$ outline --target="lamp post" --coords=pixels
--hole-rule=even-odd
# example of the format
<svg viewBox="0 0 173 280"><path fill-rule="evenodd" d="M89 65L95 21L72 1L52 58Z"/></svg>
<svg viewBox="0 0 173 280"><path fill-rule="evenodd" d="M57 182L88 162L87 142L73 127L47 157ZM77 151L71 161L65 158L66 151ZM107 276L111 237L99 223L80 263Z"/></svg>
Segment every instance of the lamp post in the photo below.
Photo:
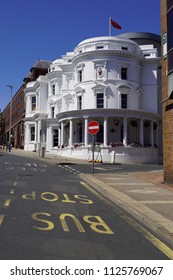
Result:
<svg viewBox="0 0 173 280"><path fill-rule="evenodd" d="M13 86L12 85L8 85L6 86L10 88L10 99L11 97L10 104L10 116L9 131L9 153L11 150L11 140L12 134L11 136L12 124L12 92Z"/></svg>

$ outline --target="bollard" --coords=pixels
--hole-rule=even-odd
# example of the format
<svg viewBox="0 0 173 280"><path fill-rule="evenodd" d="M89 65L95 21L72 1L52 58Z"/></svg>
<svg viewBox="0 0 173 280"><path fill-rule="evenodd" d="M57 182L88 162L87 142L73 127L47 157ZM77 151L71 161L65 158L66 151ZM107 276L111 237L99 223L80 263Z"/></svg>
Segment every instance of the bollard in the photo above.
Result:
<svg viewBox="0 0 173 280"><path fill-rule="evenodd" d="M115 151L112 151L111 158L111 163L115 163Z"/></svg>
<svg viewBox="0 0 173 280"><path fill-rule="evenodd" d="M45 150L46 150L44 146L41 148L41 157L44 158L45 156Z"/></svg>

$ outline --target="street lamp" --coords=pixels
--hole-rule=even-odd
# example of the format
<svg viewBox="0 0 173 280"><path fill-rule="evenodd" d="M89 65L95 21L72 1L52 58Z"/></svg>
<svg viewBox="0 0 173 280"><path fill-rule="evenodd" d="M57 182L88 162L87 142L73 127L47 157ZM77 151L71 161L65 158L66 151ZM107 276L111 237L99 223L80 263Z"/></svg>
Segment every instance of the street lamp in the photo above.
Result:
<svg viewBox="0 0 173 280"><path fill-rule="evenodd" d="M12 85L8 85L6 86L10 88L10 98L11 96L10 105L10 117L9 132L9 151L11 151L11 140L12 134L11 136L12 124L12 92L13 86Z"/></svg>

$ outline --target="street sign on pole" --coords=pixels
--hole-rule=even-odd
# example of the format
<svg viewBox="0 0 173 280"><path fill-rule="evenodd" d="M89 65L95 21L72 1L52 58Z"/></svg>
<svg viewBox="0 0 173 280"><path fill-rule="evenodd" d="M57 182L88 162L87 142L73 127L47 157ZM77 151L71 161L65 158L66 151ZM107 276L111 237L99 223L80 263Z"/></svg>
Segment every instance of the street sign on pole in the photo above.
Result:
<svg viewBox="0 0 173 280"><path fill-rule="evenodd" d="M94 174L94 155L95 139L95 135L99 132L100 126L98 122L93 120L94 121L90 121L88 125L88 131L92 136L93 134L92 138L93 137L92 154L92 168L91 173Z"/></svg>
<svg viewBox="0 0 173 280"><path fill-rule="evenodd" d="M94 121L90 121L88 125L88 132L93 135L97 134L99 132L100 126L98 122L93 120Z"/></svg>

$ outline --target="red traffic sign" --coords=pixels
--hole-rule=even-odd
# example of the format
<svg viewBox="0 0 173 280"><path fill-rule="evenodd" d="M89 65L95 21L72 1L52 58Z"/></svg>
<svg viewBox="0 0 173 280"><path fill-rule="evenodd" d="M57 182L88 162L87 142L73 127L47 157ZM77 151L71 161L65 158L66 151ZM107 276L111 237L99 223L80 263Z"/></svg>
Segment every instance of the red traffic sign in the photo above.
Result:
<svg viewBox="0 0 173 280"><path fill-rule="evenodd" d="M96 121L90 121L88 125L88 132L93 135L97 134L100 128L100 126L98 122Z"/></svg>

